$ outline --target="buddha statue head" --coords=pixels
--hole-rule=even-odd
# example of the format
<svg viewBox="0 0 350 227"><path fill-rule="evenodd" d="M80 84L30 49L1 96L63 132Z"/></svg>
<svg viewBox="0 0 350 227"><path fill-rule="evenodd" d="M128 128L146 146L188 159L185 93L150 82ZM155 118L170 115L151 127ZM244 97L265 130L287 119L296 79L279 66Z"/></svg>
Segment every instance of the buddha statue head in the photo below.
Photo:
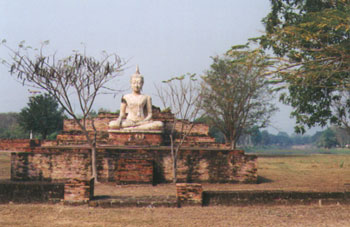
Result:
<svg viewBox="0 0 350 227"><path fill-rule="evenodd" d="M144 79L142 75L141 75L139 71L139 67L137 65L136 70L136 71L131 77L130 84L131 82L131 88L134 93L140 93L142 89L144 83Z"/></svg>

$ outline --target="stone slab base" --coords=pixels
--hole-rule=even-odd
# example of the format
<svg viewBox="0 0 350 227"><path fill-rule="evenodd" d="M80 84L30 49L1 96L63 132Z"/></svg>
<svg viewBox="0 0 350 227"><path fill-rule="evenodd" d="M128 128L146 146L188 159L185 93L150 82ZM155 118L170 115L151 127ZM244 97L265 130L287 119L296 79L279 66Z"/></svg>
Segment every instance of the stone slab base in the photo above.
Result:
<svg viewBox="0 0 350 227"><path fill-rule="evenodd" d="M64 182L48 182L36 181L24 182L16 181L2 180L0 183L0 204L12 202L17 203L57 203L61 201L64 197Z"/></svg>
<svg viewBox="0 0 350 227"><path fill-rule="evenodd" d="M109 137L108 144L117 145L117 146L130 145L141 145L158 146L163 144L163 138L162 133L158 131L152 132L128 132L114 131L110 130L109 133Z"/></svg>
<svg viewBox="0 0 350 227"><path fill-rule="evenodd" d="M174 196L136 196L138 197L130 196L118 196L108 197L99 198L98 196L94 199L89 201L88 204L91 207L113 208L136 207L146 207L150 208L157 207L177 207L176 197Z"/></svg>
<svg viewBox="0 0 350 227"><path fill-rule="evenodd" d="M315 192L307 191L303 192L291 191L268 191L263 190L259 191L203 191L203 206L216 206L220 205L229 206L262 205L305 205L316 204L320 205L341 204L350 204L350 193L342 192Z"/></svg>

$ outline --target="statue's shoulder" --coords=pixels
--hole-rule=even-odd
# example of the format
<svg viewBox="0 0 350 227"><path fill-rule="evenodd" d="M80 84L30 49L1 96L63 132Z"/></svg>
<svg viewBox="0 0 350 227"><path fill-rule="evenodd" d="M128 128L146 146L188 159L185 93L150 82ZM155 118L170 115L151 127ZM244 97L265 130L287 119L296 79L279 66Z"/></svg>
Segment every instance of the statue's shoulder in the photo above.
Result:
<svg viewBox="0 0 350 227"><path fill-rule="evenodd" d="M132 98L133 95L131 94L125 94L127 95L123 95L122 98L126 100L130 100L128 99Z"/></svg>
<svg viewBox="0 0 350 227"><path fill-rule="evenodd" d="M131 94L126 94L122 95L122 98L126 98L130 97Z"/></svg>
<svg viewBox="0 0 350 227"><path fill-rule="evenodd" d="M143 95L143 99L147 101L147 102L151 102L152 101L151 96L147 95Z"/></svg>

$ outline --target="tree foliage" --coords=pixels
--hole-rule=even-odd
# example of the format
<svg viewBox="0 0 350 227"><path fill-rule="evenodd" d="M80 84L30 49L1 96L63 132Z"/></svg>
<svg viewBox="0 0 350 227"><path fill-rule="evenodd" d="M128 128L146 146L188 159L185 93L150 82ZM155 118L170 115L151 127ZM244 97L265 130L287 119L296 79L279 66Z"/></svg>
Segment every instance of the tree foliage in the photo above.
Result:
<svg viewBox="0 0 350 227"><path fill-rule="evenodd" d="M211 124L211 121L209 117L203 114L193 122L198 123L203 123L209 126L209 130L208 135L211 137L215 138L215 142L218 143L224 144L225 143L225 139L223 133L215 126Z"/></svg>
<svg viewBox="0 0 350 227"><path fill-rule="evenodd" d="M281 101L294 107L292 114L296 119L297 125L295 128L297 132L305 132L304 125L311 127L316 125L325 126L328 122L335 123L340 123L340 119L344 113L349 112L350 108L344 106L338 110L334 109L334 104L341 99L341 92L348 90L350 86L350 0L271 0L271 11L263 21L266 27L266 35L260 37L261 44L266 48L271 48L276 55L278 60L275 66L276 78L281 82L285 82L289 92L281 96Z"/></svg>
<svg viewBox="0 0 350 227"><path fill-rule="evenodd" d="M260 50L250 50L245 46L238 46L232 48L224 57L214 57L211 67L203 78L201 94L203 100L202 105L203 111L210 120L212 124L220 130L224 134L226 143L230 144L231 148L235 148L239 137L254 126L261 128L267 126L270 117L276 109L271 103L272 95L271 90L264 75L270 64Z"/></svg>
<svg viewBox="0 0 350 227"><path fill-rule="evenodd" d="M46 139L49 134L62 130L63 126L64 112L63 108L59 108L57 101L51 96L47 94L30 97L28 102L27 107L23 108L19 114L18 121L19 125L26 131L41 134L42 139Z"/></svg>

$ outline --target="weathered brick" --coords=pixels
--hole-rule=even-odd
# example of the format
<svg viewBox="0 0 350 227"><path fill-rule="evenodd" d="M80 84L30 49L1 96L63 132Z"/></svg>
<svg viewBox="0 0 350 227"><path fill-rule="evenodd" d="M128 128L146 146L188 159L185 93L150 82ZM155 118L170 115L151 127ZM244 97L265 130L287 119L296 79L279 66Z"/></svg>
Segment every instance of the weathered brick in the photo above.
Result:
<svg viewBox="0 0 350 227"><path fill-rule="evenodd" d="M202 199L203 189L201 184L191 183L177 183L176 186L176 195L178 203L180 206L183 205L201 205L202 203Z"/></svg>

